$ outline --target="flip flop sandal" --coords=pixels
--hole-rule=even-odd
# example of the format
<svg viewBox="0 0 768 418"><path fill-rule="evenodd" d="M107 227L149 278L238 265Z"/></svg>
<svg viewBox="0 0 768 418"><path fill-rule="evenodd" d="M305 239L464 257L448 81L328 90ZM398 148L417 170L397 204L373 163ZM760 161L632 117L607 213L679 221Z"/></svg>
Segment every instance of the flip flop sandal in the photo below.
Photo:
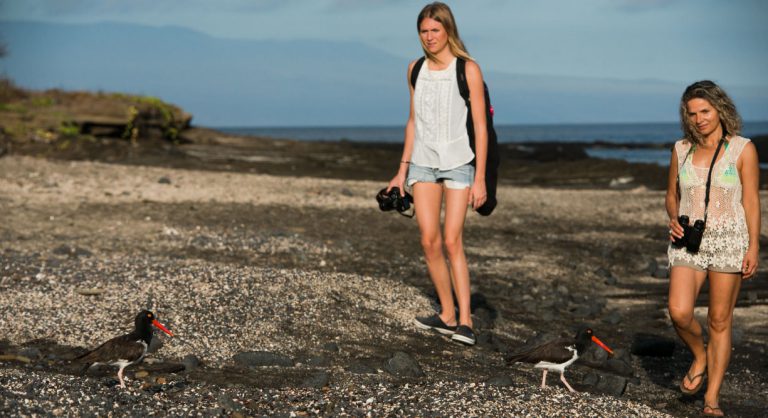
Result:
<svg viewBox="0 0 768 418"><path fill-rule="evenodd" d="M705 404L704 409L704 410L708 409L712 412L709 412L703 411L703 415L706 416L720 417L725 416L721 408L708 405ZM715 411L720 411L720 414L716 414Z"/></svg>
<svg viewBox="0 0 768 418"><path fill-rule="evenodd" d="M690 376L690 372L686 374L685 378L680 382L680 388L681 392L687 395L694 395L700 390L703 385L704 379L706 372L706 367L702 372L694 376ZM687 380L692 383L697 379L700 379L698 384L692 389L688 389L685 385L685 379L689 379Z"/></svg>

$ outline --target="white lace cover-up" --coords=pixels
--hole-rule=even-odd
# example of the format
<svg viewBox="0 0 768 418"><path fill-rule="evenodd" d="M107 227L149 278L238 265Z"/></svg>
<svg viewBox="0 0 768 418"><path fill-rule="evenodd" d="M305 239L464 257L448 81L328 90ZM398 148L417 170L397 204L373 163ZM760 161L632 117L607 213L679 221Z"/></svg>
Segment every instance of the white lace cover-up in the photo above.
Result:
<svg viewBox="0 0 768 418"><path fill-rule="evenodd" d="M729 140L723 156L714 164L710 190L710 198L707 221L699 252L693 255L684 248L675 248L670 245L668 251L670 266L677 261L687 262L703 269L713 268L726 271L740 270L749 244L749 238L744 209L742 203L742 187L737 165L737 161L744 147L750 140L736 135ZM711 160L703 167L693 165L692 155L688 155L692 144L686 140L676 141L675 148L678 158L680 197L679 215L688 215L691 226L696 220L704 219L704 205L707 177Z"/></svg>
<svg viewBox="0 0 768 418"><path fill-rule="evenodd" d="M468 110L459 90L456 75L456 61L455 57L445 70L430 70L426 60L419 72L414 94L415 130L415 141L411 160L413 164L443 170L449 170L471 162L474 156L469 144L469 138L466 127Z"/></svg>

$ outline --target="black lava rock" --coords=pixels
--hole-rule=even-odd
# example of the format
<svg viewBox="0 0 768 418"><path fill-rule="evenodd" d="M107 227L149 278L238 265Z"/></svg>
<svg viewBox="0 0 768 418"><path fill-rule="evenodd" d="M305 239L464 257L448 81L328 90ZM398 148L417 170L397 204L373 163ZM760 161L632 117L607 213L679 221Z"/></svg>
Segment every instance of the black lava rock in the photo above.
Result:
<svg viewBox="0 0 768 418"><path fill-rule="evenodd" d="M194 354L190 354L188 355L187 355L183 358L182 363L183 364L186 371L192 371L198 368L200 363L200 360Z"/></svg>
<svg viewBox="0 0 768 418"><path fill-rule="evenodd" d="M242 366L251 367L277 366L282 367L290 367L294 366L294 361L288 357L282 355L264 351L253 351L251 352L244 352L236 354L233 358L236 363Z"/></svg>
<svg viewBox="0 0 768 418"><path fill-rule="evenodd" d="M339 352L340 350L339 346L335 342L331 342L329 343L325 343L322 348L327 351L335 352Z"/></svg>
<svg viewBox="0 0 768 418"><path fill-rule="evenodd" d="M614 285L618 283L618 279L607 269L602 267L599 267L595 272L596 275L604 280L605 284L610 285Z"/></svg>
<svg viewBox="0 0 768 418"><path fill-rule="evenodd" d="M491 386L506 387L513 386L514 384L513 380L509 376L505 375L495 376L488 379L486 383Z"/></svg>
<svg viewBox="0 0 768 418"><path fill-rule="evenodd" d="M355 374L377 374L377 370L373 367L361 361L356 361L349 365L346 369L349 372Z"/></svg>
<svg viewBox="0 0 768 418"><path fill-rule="evenodd" d="M582 384L589 387L591 392L603 393L615 396L621 396L625 391L627 386L628 380L622 377L606 374L592 372L587 374L582 381Z"/></svg>
<svg viewBox="0 0 768 418"><path fill-rule="evenodd" d="M331 363L330 359L328 357L321 355L317 355L319 356L314 356L309 358L305 363L309 366L318 367L326 367L330 365Z"/></svg>
<svg viewBox="0 0 768 418"><path fill-rule="evenodd" d="M424 376L424 373L417 361L408 354L403 352L397 352L385 362L384 369L394 375L406 377L420 377Z"/></svg>
<svg viewBox="0 0 768 418"><path fill-rule="evenodd" d="M306 388L314 388L319 389L327 385L329 381L329 374L325 372L320 372L303 381L300 386Z"/></svg>
<svg viewBox="0 0 768 418"><path fill-rule="evenodd" d="M63 244L51 251L57 255L66 256L70 258L87 257L93 256L91 255L93 254L89 251L80 247L75 246L71 246Z"/></svg>

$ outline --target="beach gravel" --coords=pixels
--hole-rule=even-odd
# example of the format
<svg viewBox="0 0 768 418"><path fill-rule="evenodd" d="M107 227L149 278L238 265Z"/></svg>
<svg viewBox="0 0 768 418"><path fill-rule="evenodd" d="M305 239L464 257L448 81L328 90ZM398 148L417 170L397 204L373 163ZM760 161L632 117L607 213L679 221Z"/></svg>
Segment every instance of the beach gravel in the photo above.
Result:
<svg viewBox="0 0 768 418"><path fill-rule="evenodd" d="M467 348L437 334L414 329L413 316L432 313L436 300L425 271L414 220L379 211L373 198L381 182L267 175L245 172L55 160L10 155L0 159L0 414L6 416L165 416L169 415L318 416L690 416L700 412L699 399L682 399L676 386L691 358L678 346L664 309L666 282L657 278L665 243L663 193L642 188L615 190L500 186L500 206L491 218L467 217L465 246L473 278L472 301L479 344ZM763 262L758 280L747 283L734 315L740 333L720 402L730 416L756 416L765 409L766 365L753 359L764 357L768 346L764 326L768 296ZM541 373L524 364L506 364L504 354L537 337L570 335L582 324L591 324L598 336L621 355L576 363L565 375L579 393L571 394L554 376L540 389ZM113 368L95 368L83 375L70 360L110 338L129 331L137 311L151 308L175 336L156 333L156 342L144 362L126 371L128 389L120 389ZM697 307L696 319L705 320L705 312Z"/></svg>

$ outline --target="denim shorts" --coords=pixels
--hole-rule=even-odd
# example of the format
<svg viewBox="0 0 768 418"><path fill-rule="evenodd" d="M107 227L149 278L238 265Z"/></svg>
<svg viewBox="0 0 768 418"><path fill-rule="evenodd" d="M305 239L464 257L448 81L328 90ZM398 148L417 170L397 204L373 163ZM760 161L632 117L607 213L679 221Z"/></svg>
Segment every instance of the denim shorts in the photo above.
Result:
<svg viewBox="0 0 768 418"><path fill-rule="evenodd" d="M443 170L411 164L409 168L406 183L409 187L418 182L444 183L446 188L459 190L470 187L474 183L475 167L470 164L466 164L449 170Z"/></svg>

